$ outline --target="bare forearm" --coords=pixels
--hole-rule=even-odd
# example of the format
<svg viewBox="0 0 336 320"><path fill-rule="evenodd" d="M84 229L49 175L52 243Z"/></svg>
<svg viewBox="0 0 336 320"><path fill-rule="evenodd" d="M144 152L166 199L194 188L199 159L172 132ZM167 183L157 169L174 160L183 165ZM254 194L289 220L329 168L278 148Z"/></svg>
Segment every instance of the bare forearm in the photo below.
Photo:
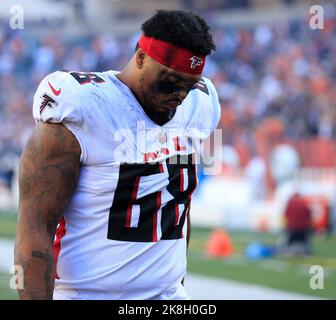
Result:
<svg viewBox="0 0 336 320"><path fill-rule="evenodd" d="M55 268L52 243L50 241L47 237L39 235L38 237L34 236L26 236L24 242L17 240L15 248L15 265L21 266L24 271L24 284L23 288L18 290L20 300L51 300L53 295L55 272Z"/></svg>

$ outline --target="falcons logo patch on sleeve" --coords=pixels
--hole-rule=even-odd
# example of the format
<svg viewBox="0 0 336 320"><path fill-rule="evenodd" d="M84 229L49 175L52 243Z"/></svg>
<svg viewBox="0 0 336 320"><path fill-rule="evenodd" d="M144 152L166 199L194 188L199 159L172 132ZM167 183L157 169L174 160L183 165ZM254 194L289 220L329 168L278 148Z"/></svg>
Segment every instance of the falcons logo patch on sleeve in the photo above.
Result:
<svg viewBox="0 0 336 320"><path fill-rule="evenodd" d="M40 114L42 113L44 109L48 106L50 108L51 108L57 105L57 102L46 93L44 93L41 97L42 101L40 107Z"/></svg>

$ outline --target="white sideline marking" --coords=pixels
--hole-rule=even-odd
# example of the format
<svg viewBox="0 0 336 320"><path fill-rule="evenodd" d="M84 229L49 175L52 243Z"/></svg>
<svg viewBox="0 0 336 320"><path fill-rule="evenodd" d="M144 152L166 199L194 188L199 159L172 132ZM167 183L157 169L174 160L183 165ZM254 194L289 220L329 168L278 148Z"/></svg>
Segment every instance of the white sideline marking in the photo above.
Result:
<svg viewBox="0 0 336 320"><path fill-rule="evenodd" d="M10 240L6 240L0 239L0 271L8 272L8 274L10 269L14 264L14 242Z"/></svg>
<svg viewBox="0 0 336 320"><path fill-rule="evenodd" d="M314 300L320 298L311 296L274 289L268 288L262 286L247 284L229 280L225 280L213 278L192 274L188 274L185 281L186 290L192 299L209 300Z"/></svg>

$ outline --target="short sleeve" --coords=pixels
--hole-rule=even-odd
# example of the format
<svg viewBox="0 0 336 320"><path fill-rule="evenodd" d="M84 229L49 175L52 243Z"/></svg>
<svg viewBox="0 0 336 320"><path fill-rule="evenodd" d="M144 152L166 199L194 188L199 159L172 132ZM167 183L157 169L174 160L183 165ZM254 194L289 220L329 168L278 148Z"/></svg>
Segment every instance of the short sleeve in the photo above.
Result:
<svg viewBox="0 0 336 320"><path fill-rule="evenodd" d="M33 107L33 115L35 122L63 123L76 137L81 147L82 152L81 157L81 162L85 161L86 156L85 139L82 126L83 122L82 109L80 103L81 100L76 89L76 81L67 72L57 71L46 76L40 83L34 96Z"/></svg>

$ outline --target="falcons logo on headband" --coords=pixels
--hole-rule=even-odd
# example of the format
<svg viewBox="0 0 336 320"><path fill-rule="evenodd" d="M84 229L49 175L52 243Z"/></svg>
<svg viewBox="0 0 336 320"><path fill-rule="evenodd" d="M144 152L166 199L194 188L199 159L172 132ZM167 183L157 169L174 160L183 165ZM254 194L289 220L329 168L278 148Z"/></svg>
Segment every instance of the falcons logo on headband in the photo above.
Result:
<svg viewBox="0 0 336 320"><path fill-rule="evenodd" d="M190 58L191 62L191 69L195 69L197 66L202 65L203 61L202 59L196 56L192 56L194 57Z"/></svg>

